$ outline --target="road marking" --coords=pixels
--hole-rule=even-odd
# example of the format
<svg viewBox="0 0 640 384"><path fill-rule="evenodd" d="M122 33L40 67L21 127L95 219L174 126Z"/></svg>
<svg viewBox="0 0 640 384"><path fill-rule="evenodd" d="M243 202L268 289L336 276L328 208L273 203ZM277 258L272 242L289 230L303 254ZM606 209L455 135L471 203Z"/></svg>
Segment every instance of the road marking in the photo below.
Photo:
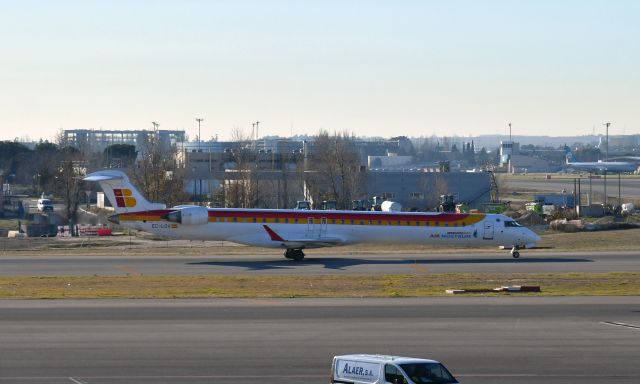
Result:
<svg viewBox="0 0 640 384"><path fill-rule="evenodd" d="M603 324L613 326L623 327L640 330L640 326L633 325L617 322L601 322L601 324Z"/></svg>
<svg viewBox="0 0 640 384"><path fill-rule="evenodd" d="M428 269L426 266L417 263L417 259L416 261L415 259L414 264L412 264L412 267L416 272L421 273L428 273Z"/></svg>
<svg viewBox="0 0 640 384"><path fill-rule="evenodd" d="M142 273L139 272L127 266L119 265L114 265L114 268L119 270L122 272L126 273L127 275L134 276L142 276Z"/></svg>
<svg viewBox="0 0 640 384"><path fill-rule="evenodd" d="M83 381L78 379L74 379L73 377L69 377L69 381L70 380L76 384L87 384L87 383Z"/></svg>

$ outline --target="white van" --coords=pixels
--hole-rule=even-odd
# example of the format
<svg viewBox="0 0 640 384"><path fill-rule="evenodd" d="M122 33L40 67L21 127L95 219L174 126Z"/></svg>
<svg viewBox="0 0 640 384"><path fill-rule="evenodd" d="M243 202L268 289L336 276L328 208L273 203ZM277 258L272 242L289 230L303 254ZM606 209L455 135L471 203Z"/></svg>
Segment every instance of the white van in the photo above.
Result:
<svg viewBox="0 0 640 384"><path fill-rule="evenodd" d="M52 211L53 213L54 207L53 202L49 199L43 197L43 198L38 199L37 204L37 208L39 212Z"/></svg>
<svg viewBox="0 0 640 384"><path fill-rule="evenodd" d="M454 377L440 362L433 360L405 357L381 355L356 354L352 355L334 356L332 366L331 384L423 384L427 383L448 384L455 384L459 382Z"/></svg>

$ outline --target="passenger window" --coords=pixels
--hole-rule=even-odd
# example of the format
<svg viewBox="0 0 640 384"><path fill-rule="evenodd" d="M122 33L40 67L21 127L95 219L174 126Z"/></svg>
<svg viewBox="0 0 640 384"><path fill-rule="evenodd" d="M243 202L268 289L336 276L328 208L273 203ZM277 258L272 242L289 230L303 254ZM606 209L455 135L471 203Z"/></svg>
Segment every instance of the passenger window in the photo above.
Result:
<svg viewBox="0 0 640 384"><path fill-rule="evenodd" d="M399 370L394 366L389 364L385 365L385 380L387 383L396 384L407 384L406 380Z"/></svg>

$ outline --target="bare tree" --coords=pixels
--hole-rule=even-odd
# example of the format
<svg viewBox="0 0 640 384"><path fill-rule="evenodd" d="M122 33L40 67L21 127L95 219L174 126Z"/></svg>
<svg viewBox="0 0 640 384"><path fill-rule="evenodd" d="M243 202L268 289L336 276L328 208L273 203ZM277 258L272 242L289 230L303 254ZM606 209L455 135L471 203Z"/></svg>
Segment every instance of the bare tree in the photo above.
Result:
<svg viewBox="0 0 640 384"><path fill-rule="evenodd" d="M257 177L255 150L250 147L250 138L240 127L234 127L232 134L232 141L236 142L237 146L232 149L232 158L236 165L235 181L229 187L228 206L245 208L256 207L260 199L258 178Z"/></svg>
<svg viewBox="0 0 640 384"><path fill-rule="evenodd" d="M187 200L187 195L184 191L185 177L185 171L184 167L179 167L176 158L178 150L176 146L165 147L159 141L158 135L153 134L149 134L141 146L141 156L133 170L133 178L142 191L143 195L152 201L165 203L168 207Z"/></svg>
<svg viewBox="0 0 640 384"><path fill-rule="evenodd" d="M363 175L359 171L360 165L358 155L354 148L352 139L347 133L330 135L325 131L320 131L314 140L313 160L308 168L311 172L307 174L306 181L313 194L322 200L327 199L336 200L339 209L345 209L351 206L352 197L359 193Z"/></svg>
<svg viewBox="0 0 640 384"><path fill-rule="evenodd" d="M78 221L78 213L81 197L81 193L84 189L84 183L83 178L86 174L86 163L82 154L74 148L67 147L60 150L60 159L56 177L57 194L63 197L65 208L65 216L69 223L69 227L72 235L76 235L75 226Z"/></svg>

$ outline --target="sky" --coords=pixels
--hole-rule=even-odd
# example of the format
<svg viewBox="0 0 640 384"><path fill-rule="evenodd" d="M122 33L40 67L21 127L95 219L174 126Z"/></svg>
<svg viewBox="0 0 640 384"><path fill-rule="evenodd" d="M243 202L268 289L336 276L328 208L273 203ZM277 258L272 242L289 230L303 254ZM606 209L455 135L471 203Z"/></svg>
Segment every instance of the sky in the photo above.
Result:
<svg viewBox="0 0 640 384"><path fill-rule="evenodd" d="M315 134L321 129L331 132L347 132L362 136L464 136L508 133L511 121L514 135L544 135L559 136L604 133L603 122L611 122L610 134L640 133L640 2L611 0L399 1L310 0L157 1L29 1L0 0L0 139L11 140L15 138L52 139L60 129L152 129L152 121L159 122L159 129L184 129L193 138L197 133L197 118L202 118L202 138L230 139L235 129L251 134L252 122L259 121L259 135Z"/></svg>

